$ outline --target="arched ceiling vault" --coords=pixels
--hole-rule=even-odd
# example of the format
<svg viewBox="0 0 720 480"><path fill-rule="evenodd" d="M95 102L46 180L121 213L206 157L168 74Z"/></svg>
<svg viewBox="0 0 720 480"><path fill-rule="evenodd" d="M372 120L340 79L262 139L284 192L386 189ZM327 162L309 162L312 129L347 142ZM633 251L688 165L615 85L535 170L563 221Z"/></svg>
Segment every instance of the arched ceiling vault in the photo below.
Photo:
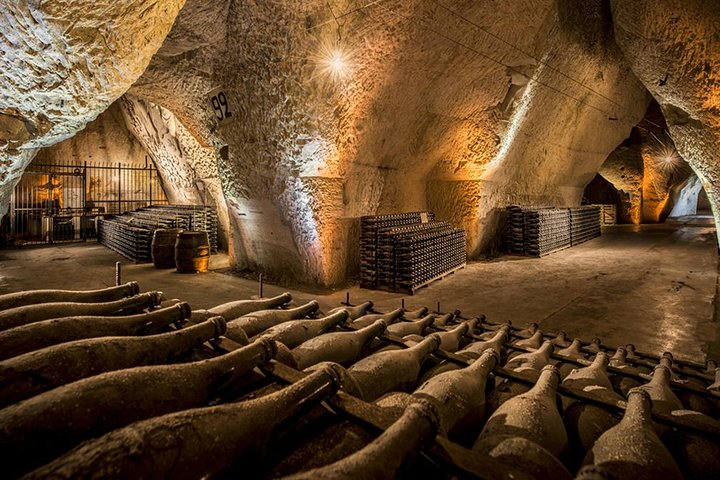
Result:
<svg viewBox="0 0 720 480"><path fill-rule="evenodd" d="M701 1L626 2L551 0L485 1L409 0L350 0L291 2L259 2L240 0L188 0L161 48L128 93L128 102L149 102L172 112L216 164L207 176L216 186L216 201L227 207L231 254L236 266L258 269L273 276L324 284L342 283L357 266L358 216L426 208L467 229L469 252L474 255L493 249L498 209L509 203L578 204L584 187L642 117L653 93L663 106L670 129L679 149L701 144L717 148L717 101L689 82L677 82L665 54L691 70L676 72L713 82L719 55L709 46L719 16L712 6L703 18ZM689 34L695 24L701 33L686 45L676 36L654 46L658 54L645 57L642 37L671 33L656 4L695 5L677 13ZM234 115L231 121L218 122L209 101L209 91L224 90ZM326 60L336 48L348 62L344 77L332 79ZM668 72L672 89L660 90L653 85ZM714 165L706 166L705 180L713 182ZM649 30L639 36L630 27ZM668 28L654 31L656 22Z"/></svg>

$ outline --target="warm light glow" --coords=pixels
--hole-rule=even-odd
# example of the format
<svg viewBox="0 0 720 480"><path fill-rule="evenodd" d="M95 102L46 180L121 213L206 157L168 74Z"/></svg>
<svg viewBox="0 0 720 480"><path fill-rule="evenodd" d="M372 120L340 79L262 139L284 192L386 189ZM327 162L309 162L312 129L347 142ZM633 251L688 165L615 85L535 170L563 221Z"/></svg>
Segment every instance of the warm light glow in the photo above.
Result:
<svg viewBox="0 0 720 480"><path fill-rule="evenodd" d="M654 160L655 167L659 170L668 173L672 173L678 169L683 164L682 160L672 144L669 145L660 140L657 136L653 135L657 142L657 145L652 149L651 154Z"/></svg>
<svg viewBox="0 0 720 480"><path fill-rule="evenodd" d="M316 60L319 73L335 81L339 81L347 78L352 73L353 67L353 56L351 52L335 44L325 44L320 47Z"/></svg>

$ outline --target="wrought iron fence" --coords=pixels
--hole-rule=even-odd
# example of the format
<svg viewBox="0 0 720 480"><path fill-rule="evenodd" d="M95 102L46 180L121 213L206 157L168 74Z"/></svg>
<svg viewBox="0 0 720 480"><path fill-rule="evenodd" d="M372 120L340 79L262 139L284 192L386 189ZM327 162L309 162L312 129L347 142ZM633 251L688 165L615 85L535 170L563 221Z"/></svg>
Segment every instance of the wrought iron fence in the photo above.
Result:
<svg viewBox="0 0 720 480"><path fill-rule="evenodd" d="M106 214L117 214L143 207L168 203L157 169L147 159L144 167L120 163L32 163L24 173L22 178L15 188L11 200L9 218L4 227L10 240L20 244L45 243L85 240L96 236L95 220Z"/></svg>

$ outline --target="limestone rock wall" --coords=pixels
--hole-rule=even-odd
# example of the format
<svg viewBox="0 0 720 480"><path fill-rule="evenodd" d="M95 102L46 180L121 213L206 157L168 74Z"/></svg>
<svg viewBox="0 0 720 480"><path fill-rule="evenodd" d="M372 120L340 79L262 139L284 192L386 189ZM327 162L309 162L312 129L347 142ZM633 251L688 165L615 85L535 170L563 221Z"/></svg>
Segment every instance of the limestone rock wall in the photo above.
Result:
<svg viewBox="0 0 720 480"><path fill-rule="evenodd" d="M152 159L163 181L163 187L170 203L183 204L214 204L218 210L220 246L226 246L229 226L226 207L218 173L216 153L214 149L202 146L172 112L160 106L126 95L119 100L127 127L144 147Z"/></svg>
<svg viewBox="0 0 720 480"><path fill-rule="evenodd" d="M694 173L687 179L673 189L673 207L668 217L679 217L687 215L695 215L698 211L698 206L699 198L703 188L702 182Z"/></svg>
<svg viewBox="0 0 720 480"><path fill-rule="evenodd" d="M116 164L120 162L142 167L149 158L144 147L125 126L125 121L121 107L118 103L114 103L105 111L74 136L57 144L39 150L34 161L51 164L63 162L72 162L80 164L86 161L91 162Z"/></svg>
<svg viewBox="0 0 720 480"><path fill-rule="evenodd" d="M34 0L3 0L0 4L0 22L3 34L0 38L0 69L3 79L0 89L0 214L6 211L11 190L38 149L71 137L115 101L140 76L168 33L185 0L96 0L92 2L69 0L40 1Z"/></svg>
<svg viewBox="0 0 720 480"><path fill-rule="evenodd" d="M664 221L672 208L674 203L676 189L685 182L692 173L692 169L679 155L671 138L664 118L657 102L652 101L642 121L632 130L631 135L611 153L598 172L620 191L624 199L619 209L620 215L619 221L636 224L643 223L655 223Z"/></svg>
<svg viewBox="0 0 720 480"><path fill-rule="evenodd" d="M636 75L645 85L660 105L668 125L669 133L679 153L690 165L701 180L715 213L716 225L718 225L718 196L720 192L720 171L717 160L720 156L720 42L717 37L720 30L720 2L700 0L636 0L632 1L612 0L612 9L616 39Z"/></svg>
<svg viewBox="0 0 720 480"><path fill-rule="evenodd" d="M493 248L499 209L512 202L558 204L579 203L583 189L605 159L642 116L649 98L613 44L610 13L597 1L578 18L564 1L530 0L519 2L466 2L448 7L421 0L390 4L353 1L266 2L189 0L168 38L131 94L172 111L202 145L215 150L231 227L230 252L236 267L257 269L274 276L323 284L340 283L356 270L358 216L430 208L446 219L466 228L472 256ZM216 88L223 88L236 115L231 123L217 123L206 94ZM336 48L348 59L346 75L333 80L326 61ZM580 22L597 30L595 37L575 27Z"/></svg>

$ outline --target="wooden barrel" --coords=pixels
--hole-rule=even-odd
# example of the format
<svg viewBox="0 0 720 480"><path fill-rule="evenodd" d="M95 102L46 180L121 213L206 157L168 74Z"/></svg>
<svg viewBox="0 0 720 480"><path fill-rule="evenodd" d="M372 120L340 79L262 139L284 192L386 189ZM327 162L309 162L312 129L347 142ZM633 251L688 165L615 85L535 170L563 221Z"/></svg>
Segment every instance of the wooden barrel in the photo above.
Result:
<svg viewBox="0 0 720 480"><path fill-rule="evenodd" d="M178 229L156 229L154 232L151 247L151 255L154 266L159 269L171 268L175 268L175 246L177 235L182 231Z"/></svg>
<svg viewBox="0 0 720 480"><path fill-rule="evenodd" d="M207 272L210 254L209 238L207 232L184 231L179 233L175 245L175 265L178 272L184 273Z"/></svg>

